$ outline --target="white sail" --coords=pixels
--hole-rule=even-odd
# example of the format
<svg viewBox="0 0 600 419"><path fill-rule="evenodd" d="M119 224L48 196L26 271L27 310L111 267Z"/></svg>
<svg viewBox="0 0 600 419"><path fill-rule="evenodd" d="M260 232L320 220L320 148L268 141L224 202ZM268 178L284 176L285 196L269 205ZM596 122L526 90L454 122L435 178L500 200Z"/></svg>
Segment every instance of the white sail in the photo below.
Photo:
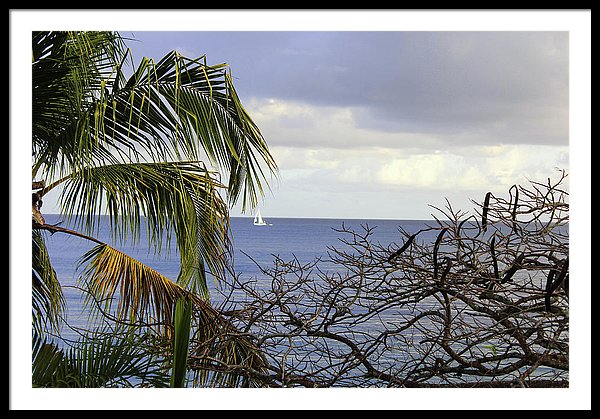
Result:
<svg viewBox="0 0 600 419"><path fill-rule="evenodd" d="M254 218L254 225L267 225L267 224L263 219L261 215L260 210L257 210L257 212Z"/></svg>

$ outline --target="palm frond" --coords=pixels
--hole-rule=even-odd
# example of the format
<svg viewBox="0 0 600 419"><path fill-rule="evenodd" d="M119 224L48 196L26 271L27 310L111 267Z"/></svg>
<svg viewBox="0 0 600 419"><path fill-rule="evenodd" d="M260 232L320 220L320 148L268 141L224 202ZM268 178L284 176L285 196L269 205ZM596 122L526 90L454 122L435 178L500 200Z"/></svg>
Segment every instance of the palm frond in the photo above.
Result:
<svg viewBox="0 0 600 419"><path fill-rule="evenodd" d="M172 231L174 233L181 261L181 269L177 282L185 288L198 293L208 298L205 269L209 270L215 278L222 277L229 262L231 249L227 206L220 197L219 191L222 187L218 181L216 174L207 170L200 162L172 162L168 163L146 163L111 165L86 169L71 176L65 183L65 188L61 198L62 210L68 214L86 214L85 217L76 216L81 228L92 234L97 221L97 214L102 213L105 205L111 220L114 237L139 237L141 224L145 224L149 243L158 251L170 244Z"/></svg>
<svg viewBox="0 0 600 419"><path fill-rule="evenodd" d="M185 381L187 373L187 360L188 356L192 311L192 302L183 298L176 301L174 328L173 357L173 366L170 387L181 388L185 387Z"/></svg>
<svg viewBox="0 0 600 419"><path fill-rule="evenodd" d="M41 168L49 178L55 173L71 172L73 167L84 167L95 150L86 133L86 115L102 89L110 87L113 71L122 61L125 54L124 44L118 34L113 32L57 32L34 32L32 38L32 140L34 160L34 177Z"/></svg>
<svg viewBox="0 0 600 419"><path fill-rule="evenodd" d="M52 267L45 243L41 232L33 229L32 234L32 312L33 326L36 331L41 332L44 326L48 326L51 330L57 331L60 323L60 319L65 307L65 301L61 286L55 271Z"/></svg>
<svg viewBox="0 0 600 419"><path fill-rule="evenodd" d="M66 383L71 380L68 379L69 375L65 370L63 351L58 348L56 344L50 343L46 340L43 340L35 333L32 343L32 383L33 387L55 387L57 383L62 382ZM72 381L76 382L77 378L73 376Z"/></svg>
<svg viewBox="0 0 600 419"><path fill-rule="evenodd" d="M113 70L107 75L89 72L96 81L84 86L72 86L65 82L62 90L52 92L57 109L65 114L53 122L58 127L43 135L36 135L34 153L41 158L40 164L52 168L61 167L61 173L75 172L85 167L124 162L187 160L201 160L206 156L217 169L227 175L227 185L230 204L234 203L242 196L244 208L248 205L254 206L267 185L267 173L275 174L277 168L260 131L242 105L224 64L209 66L199 60L188 59L175 52L171 52L157 62L144 58L126 80L121 63L116 56L111 62ZM45 117L52 112L37 112L34 117L41 129L47 127ZM69 103L73 94L69 91L78 88L77 97L82 97L74 104ZM50 85L53 73L40 76ZM36 93L43 97L46 92L37 88ZM34 73L40 72L43 68L34 67ZM105 62L88 60L99 65ZM268 173L261 168L264 164Z"/></svg>
<svg viewBox="0 0 600 419"><path fill-rule="evenodd" d="M88 302L104 302L102 310L114 312L116 317L122 321L153 327L162 335L171 336L176 302L181 299L186 299L192 303L194 330L190 355L194 359L193 366L196 383L234 386L238 384L249 386L253 382L236 371L223 370L222 365L232 365L248 367L261 371L265 370L266 361L260 350L253 345L248 336L242 334L216 310L204 300L186 290L158 272L116 249L106 245L98 245L85 254L81 261L85 266L80 279L83 284L91 293Z"/></svg>
<svg viewBox="0 0 600 419"><path fill-rule="evenodd" d="M260 375L267 374L268 361L264 355L252 342L249 337L241 333L237 329L227 322L221 323L217 334L213 328L215 327L209 323L201 322L195 327L195 333L191 342L192 346L190 353L190 368L193 372L194 385L200 387L260 387L264 385L262 381L254 379L252 372L256 372Z"/></svg>
<svg viewBox="0 0 600 419"><path fill-rule="evenodd" d="M176 301L180 298L190 295L197 303L201 304L201 299L193 294L189 293L183 288L163 275L126 254L108 245L96 245L81 258L80 266L84 266L80 278L80 283L90 292L86 302L90 308L94 307L91 303L98 301L103 301L103 310L110 311L114 308L113 301L118 300L115 314L118 318L126 321L156 324L161 329L173 324L173 309Z"/></svg>
<svg viewBox="0 0 600 419"><path fill-rule="evenodd" d="M169 375L163 359L151 356L149 352L153 349L147 347L143 341L143 337L126 330L117 329L113 331L101 330L83 337L71 347L61 349L55 344L41 339L34 334L32 356L32 383L34 387L87 388L112 387L138 387L142 386L163 387L168 386Z"/></svg>
<svg viewBox="0 0 600 419"><path fill-rule="evenodd" d="M277 168L260 131L242 105L224 64L209 66L199 60L188 59L173 51L157 62L144 58L127 81L120 87L116 86L102 105L104 119L102 137L115 146L129 144L133 141L156 160L169 160L176 159L197 160L206 155L219 170L228 173L228 191L231 203L235 203L243 192L243 204L255 205L266 184L266 175L260 166L264 164L270 173L274 173Z"/></svg>

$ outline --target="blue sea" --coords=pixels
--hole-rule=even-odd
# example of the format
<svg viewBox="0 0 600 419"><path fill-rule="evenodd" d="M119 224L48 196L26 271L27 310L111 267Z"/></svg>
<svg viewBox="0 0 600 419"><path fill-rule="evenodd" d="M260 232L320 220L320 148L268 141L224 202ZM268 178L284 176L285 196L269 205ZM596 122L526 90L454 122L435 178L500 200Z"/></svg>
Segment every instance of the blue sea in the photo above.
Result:
<svg viewBox="0 0 600 419"><path fill-rule="evenodd" d="M412 234L426 227L437 226L437 220L376 220L297 218L267 218L268 226L254 226L252 217L231 217L231 237L233 245L233 263L236 274L248 280L257 279L256 283L260 285L260 277L264 278L261 268L273 268L276 257L286 261L296 260L301 264L308 264L318 258L323 258L318 267L324 270L337 268L328 261L328 251L331 247L344 248L341 239L350 237L338 231L342 227L358 232L364 231L364 228L372 228L371 241L393 250L397 249L406 241L406 234ZM88 320L81 291L77 289L79 273L77 269L80 258L97 244L84 239L62 233L46 234L46 243L52 263L63 288L67 306L66 319L69 324L76 327L84 327ZM98 232L95 237L132 256L169 278L175 280L179 272L179 258L174 245L157 253L148 245L144 231L140 231L138 243L128 241L124 243L112 241L109 218L101 215ZM418 235L418 241L434 241L439 231L431 230ZM216 284L209 281L211 300L215 305L219 304L219 294ZM45 215L47 224L55 224L63 221L59 215ZM67 328L62 331L62 337L77 339L77 334ZM73 228L65 222L59 225ZM542 367L540 373L548 370ZM383 312L378 320L382 321Z"/></svg>
<svg viewBox="0 0 600 419"><path fill-rule="evenodd" d="M268 226L254 226L252 217L231 217L231 237L233 245L233 261L235 272L248 280L262 275L260 268L269 268L273 266L276 256L286 261L297 259L300 264L310 263L317 258L327 259L328 248L332 246L338 247L342 246L340 239L348 237L335 230L343 227L360 232L365 227L373 228L372 240L385 246L395 243L401 245L406 238L400 231L400 227L409 233L413 233L426 226L436 224L435 220L373 220L341 219L297 218L266 218ZM76 268L81 257L96 244L85 239L61 233L55 233L45 237L52 264L63 287L67 305L67 320L71 325L78 326L85 324L87 317L83 310L83 301L81 292L76 289L79 272ZM109 218L105 216L100 216L98 232L93 236L134 257L169 278L175 280L179 272L179 258L174 245L157 253L148 244L143 229L139 235L139 240L136 244L131 240L122 243L112 241ZM74 228L56 214L45 215L46 223L51 224L61 223L61 227ZM436 232L429 232L430 239L435 239ZM421 234L419 238L427 240L429 234ZM209 287L214 289L215 283L209 280ZM210 296L217 298L217 293L213 291ZM319 266L327 268L326 261Z"/></svg>

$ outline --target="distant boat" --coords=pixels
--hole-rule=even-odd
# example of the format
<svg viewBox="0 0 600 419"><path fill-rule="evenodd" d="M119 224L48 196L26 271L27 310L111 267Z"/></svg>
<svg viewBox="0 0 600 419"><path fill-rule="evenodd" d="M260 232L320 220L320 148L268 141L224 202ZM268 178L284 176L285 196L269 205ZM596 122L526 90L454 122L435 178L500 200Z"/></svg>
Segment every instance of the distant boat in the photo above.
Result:
<svg viewBox="0 0 600 419"><path fill-rule="evenodd" d="M257 210L257 212L254 218L254 225L259 226L263 226L270 225L272 224L267 224L264 220L261 215L260 210Z"/></svg>

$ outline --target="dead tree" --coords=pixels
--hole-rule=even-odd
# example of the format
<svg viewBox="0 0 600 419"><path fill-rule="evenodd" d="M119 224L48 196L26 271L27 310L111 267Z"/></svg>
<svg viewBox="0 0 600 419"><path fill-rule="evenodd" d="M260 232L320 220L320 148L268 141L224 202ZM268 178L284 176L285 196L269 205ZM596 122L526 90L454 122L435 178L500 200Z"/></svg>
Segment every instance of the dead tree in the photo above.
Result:
<svg viewBox="0 0 600 419"><path fill-rule="evenodd" d="M506 198L489 193L481 204L476 202L474 215L456 211L448 204L430 224L416 233L399 230L403 243L382 244L372 240L373 228L364 224L359 232L340 226L340 244L329 248L328 257L307 264L275 258L273 266L261 268L261 274L248 281L233 273L226 281L221 309L235 327L235 334L221 337L224 341L246 335L264 354L269 366L259 371L239 365L222 365L205 354L191 357L191 369L225 370L259 381L265 386L346 387L455 387L568 386L569 350L568 282L569 276L568 193L562 188L566 175L563 171L557 182L532 183L527 187L511 187ZM195 342L194 354L202 354L202 342Z"/></svg>

